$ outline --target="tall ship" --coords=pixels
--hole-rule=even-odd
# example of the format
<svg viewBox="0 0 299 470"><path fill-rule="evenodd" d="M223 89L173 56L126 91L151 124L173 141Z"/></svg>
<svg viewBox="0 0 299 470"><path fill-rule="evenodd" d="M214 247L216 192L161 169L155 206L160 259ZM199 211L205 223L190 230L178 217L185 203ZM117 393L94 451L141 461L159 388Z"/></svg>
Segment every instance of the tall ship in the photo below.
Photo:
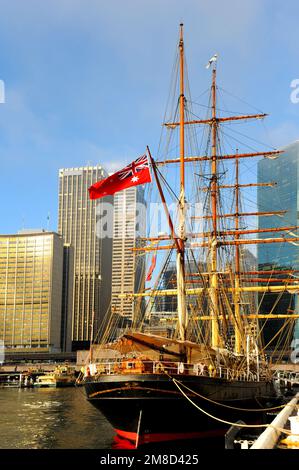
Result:
<svg viewBox="0 0 299 470"><path fill-rule="evenodd" d="M254 162L256 158L277 158L281 152L277 150L255 151L246 152L227 143L227 130L235 123L265 119L265 113L245 114L226 111L218 102L220 88L217 84L217 54L206 64L211 74L211 86L207 91L208 103L204 108L205 115L196 111L196 102L189 98L183 31L181 24L172 88L177 97L168 99L174 114L165 116L162 133L166 135L165 146L160 145L160 158L154 158L148 147L145 155L104 184L95 185L90 192L92 198L103 197L119 177L122 185L127 177L136 184L143 183L148 189L147 201L159 203L162 208L167 226L165 231L149 232L147 236L141 237L134 251L137 256L147 256L151 263L148 281L155 270L159 271L154 283L149 287L144 283L140 292L121 294L134 304L134 319L123 328L119 328L120 312L115 312L112 305L107 329L96 349L104 354L100 359L91 358L81 376L89 402L101 411L114 428L119 440L126 440L135 448L150 443L199 439L223 436L230 426L241 420L246 423L263 423L265 412L278 405L279 395L272 376L271 357L267 356L262 334L263 323L270 318L285 318L287 324L292 326L299 315L283 312L279 315L259 313L261 295L268 293L290 293L296 295L299 283L282 270L276 280L274 271L260 271L248 261L246 246L264 243L292 243L298 241L294 226L259 229L246 221L251 217L279 216L286 211L258 212L243 211L242 192L248 195L257 186L275 187L274 183L253 183L247 180L253 164L245 166L246 177L241 178L242 162ZM151 175L149 179L142 177L147 165Z"/></svg>

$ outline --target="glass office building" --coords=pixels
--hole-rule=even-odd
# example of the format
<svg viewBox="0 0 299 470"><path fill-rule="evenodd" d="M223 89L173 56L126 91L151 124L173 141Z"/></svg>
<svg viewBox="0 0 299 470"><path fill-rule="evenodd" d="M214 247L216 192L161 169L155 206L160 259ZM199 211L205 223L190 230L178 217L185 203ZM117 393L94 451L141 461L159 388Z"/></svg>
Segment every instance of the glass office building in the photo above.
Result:
<svg viewBox="0 0 299 470"><path fill-rule="evenodd" d="M258 183L274 183L269 187L258 187L258 210L263 212L272 211L288 211L284 214L259 217L259 228L297 226L299 217L299 140L281 149L283 153L276 159L262 159L258 164ZM289 243L258 244L258 260L259 270L290 270L299 270L299 242L287 242ZM266 294L260 298L261 304L260 313L275 313L280 314L292 312L299 313L297 295L292 295L287 292L282 295ZM266 341L281 327L284 320L268 320L265 330ZM290 239L293 235L298 236L296 230L293 232L287 232L260 233L259 238L280 237L285 236ZM294 336L299 339L299 322L295 325ZM275 278L280 277L279 273L275 274ZM297 272L290 277L298 276Z"/></svg>
<svg viewBox="0 0 299 470"><path fill-rule="evenodd" d="M70 282L72 291L72 304L71 308L72 322L72 350L83 349L89 347L91 337L93 313L94 311L94 328L95 335L103 322L110 305L111 297L111 279L112 237L103 236L102 230L101 219L103 215L101 208L103 204L113 204L113 197L107 197L97 200L89 200L88 188L94 183L108 176L107 172L99 165L74 168L59 169L59 200L58 231L62 236L65 244L73 249L74 269L73 278Z"/></svg>
<svg viewBox="0 0 299 470"><path fill-rule="evenodd" d="M5 348L10 351L21 352L59 352L61 348L61 312L62 290L63 254L63 243L58 234L50 232L25 232L14 235L0 235L0 339L4 341Z"/></svg>

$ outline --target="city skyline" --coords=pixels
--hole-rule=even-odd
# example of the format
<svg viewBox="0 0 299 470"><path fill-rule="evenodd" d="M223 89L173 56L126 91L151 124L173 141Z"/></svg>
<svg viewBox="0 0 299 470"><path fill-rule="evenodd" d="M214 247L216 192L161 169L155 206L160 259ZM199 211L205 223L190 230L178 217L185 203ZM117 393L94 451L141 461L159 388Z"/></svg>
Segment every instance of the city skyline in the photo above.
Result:
<svg viewBox="0 0 299 470"><path fill-rule="evenodd" d="M298 119L299 105L291 101L291 93L296 99L296 81L298 77L296 41L296 13L299 7L294 0L285 5L275 1L227 2L225 6L219 1L214 5L219 15L214 16L214 7L194 1L189 2L189 10L177 1L172 2L144 1L113 2L91 1L87 10L81 0L44 2L42 9L35 0L23 2L1 2L0 39L2 45L0 55L0 78L5 84L5 102L0 104L0 149L2 157L2 169L0 182L2 200L10 193L10 203L3 206L0 233L16 233L20 228L41 227L57 230L57 212L55 195L57 191L56 171L62 167L74 167L100 163L110 171L117 170L143 152L148 143L156 156L165 105L174 44L178 34L178 24L184 20L187 60L195 63L190 74L190 84L195 97L199 97L209 84L210 76L205 67L207 60L217 51L219 55L219 85L270 115L265 130L255 130L253 135L260 141L279 147L297 139L299 135ZM225 19L229 19L230 29L225 28ZM12 177L15 190L11 193Z"/></svg>

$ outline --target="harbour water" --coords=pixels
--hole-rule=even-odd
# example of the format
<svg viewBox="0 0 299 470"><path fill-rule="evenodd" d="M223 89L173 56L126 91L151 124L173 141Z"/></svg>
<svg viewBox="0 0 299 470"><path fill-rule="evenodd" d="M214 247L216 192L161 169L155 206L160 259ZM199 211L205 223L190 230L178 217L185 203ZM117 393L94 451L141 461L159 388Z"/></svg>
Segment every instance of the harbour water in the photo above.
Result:
<svg viewBox="0 0 299 470"><path fill-rule="evenodd" d="M142 467L153 455L155 459L162 458L167 459L176 455L182 459L190 457L190 449L172 444L170 448L164 444L161 449L151 449L147 448L133 454L122 450L114 450L114 431L101 413L88 403L85 397L83 388L72 388L52 389L48 388L30 389L9 388L0 390L0 448L1 464L11 465L12 461L19 464L21 468L32 468L32 457L36 465L44 465L45 461L57 466L57 461L68 464L73 463L85 465L87 461L98 466L101 458L108 455L112 459L120 455L122 459L128 455L135 456L136 468ZM273 454L264 454L259 451L257 456L255 451L232 452L224 450L224 445L218 446L213 439L207 447L199 443L192 447L192 454L198 459L200 463L209 465L220 458L231 467L232 462L236 465L243 465L244 459L252 467L258 460L259 466L271 462L271 468L282 468L282 455L275 454L275 462L280 467L274 466ZM16 449L24 449L25 454L21 451L16 453ZM50 449L47 453L42 449Z"/></svg>
<svg viewBox="0 0 299 470"><path fill-rule="evenodd" d="M114 449L128 449L126 440L119 442L112 427L98 410L87 402L83 387L70 387L66 388L29 388L25 389L13 388L0 388L0 449L101 449L105 450ZM219 441L215 439L196 443L197 448L213 447L224 448L223 438ZM173 442L163 442L161 445L163 449L174 448ZM145 446L147 450L160 448L160 444ZM180 446L189 447L190 441L180 442Z"/></svg>
<svg viewBox="0 0 299 470"><path fill-rule="evenodd" d="M99 411L89 404L85 397L83 388L63 388L53 389L49 388L35 389L22 389L12 388L8 389L0 389L0 449L108 449L112 447L114 432L112 428Z"/></svg>

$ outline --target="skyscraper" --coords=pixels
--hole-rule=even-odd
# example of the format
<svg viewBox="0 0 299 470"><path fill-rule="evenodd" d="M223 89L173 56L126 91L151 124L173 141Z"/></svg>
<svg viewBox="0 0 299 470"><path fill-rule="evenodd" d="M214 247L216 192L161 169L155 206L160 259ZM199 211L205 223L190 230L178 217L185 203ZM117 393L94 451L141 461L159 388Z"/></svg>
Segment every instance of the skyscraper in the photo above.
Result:
<svg viewBox="0 0 299 470"><path fill-rule="evenodd" d="M144 190L141 186L137 186L119 192L114 195L113 245L112 266L112 310L119 315L128 319L132 319L134 308L132 300L123 298L119 298L119 294L124 294L132 292L137 292L144 289L144 276L145 262L144 255L133 251L133 248L140 244L139 238L145 235L145 213Z"/></svg>
<svg viewBox="0 0 299 470"><path fill-rule="evenodd" d="M5 349L14 352L59 352L61 348L61 315L62 293L63 249L62 239L56 233L39 231L22 231L21 233L12 235L0 235L0 339L4 341Z"/></svg>
<svg viewBox="0 0 299 470"><path fill-rule="evenodd" d="M282 149L283 153L275 160L262 159L258 165L258 183L274 183L274 187L258 187L258 211L288 211L284 214L279 215L259 217L259 228L297 226L299 222L299 141L296 141ZM291 242L288 243L258 244L258 264L260 270L283 270L288 269L299 270L299 247L298 242ZM261 296L261 313L288 313L292 311L299 312L296 296L288 293L278 294L267 294ZM264 329L265 343L282 325L284 320L268 320ZM276 232L272 233L260 233L259 238L280 237L285 234L290 238L292 234L284 232ZM299 323L297 322L294 334L299 338ZM274 276L279 278L279 273Z"/></svg>
<svg viewBox="0 0 299 470"><path fill-rule="evenodd" d="M92 322L94 311L94 332L100 327L110 303L111 297L111 265L112 241L111 237L103 237L103 227L99 225L102 216L101 209L104 203L112 205L113 199L108 197L94 201L89 200L88 188L97 181L107 177L108 173L99 165L76 168L59 169L59 206L58 229L65 243L70 245L74 251L74 267L72 313L72 341L73 349L83 348L88 346L91 338Z"/></svg>
<svg viewBox="0 0 299 470"><path fill-rule="evenodd" d="M74 266L74 252L73 247L69 244L64 244L63 251L63 272L62 295L62 307L61 330L61 342L62 350L66 352L70 352L72 348L72 310L73 304L72 300L73 294Z"/></svg>

